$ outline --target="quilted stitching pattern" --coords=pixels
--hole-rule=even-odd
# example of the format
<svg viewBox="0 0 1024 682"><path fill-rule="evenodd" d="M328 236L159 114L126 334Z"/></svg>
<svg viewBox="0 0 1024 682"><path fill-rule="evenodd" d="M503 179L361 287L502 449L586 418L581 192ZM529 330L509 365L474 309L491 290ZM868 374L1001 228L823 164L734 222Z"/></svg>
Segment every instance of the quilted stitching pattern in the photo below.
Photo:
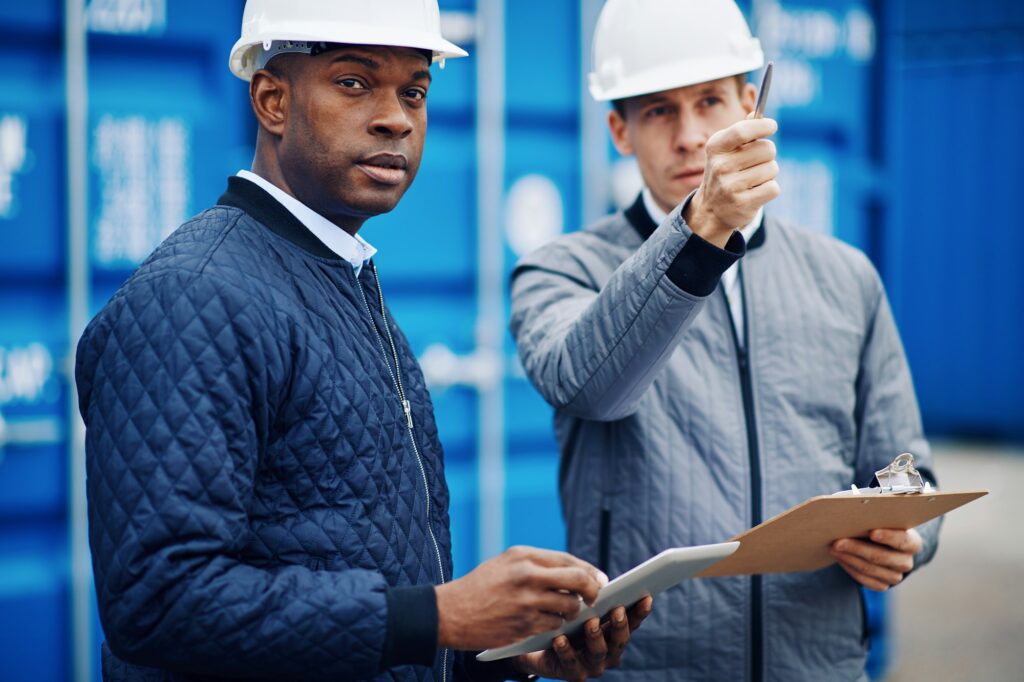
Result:
<svg viewBox="0 0 1024 682"><path fill-rule="evenodd" d="M168 670L168 679L186 679L190 673L281 679L362 679L376 676L385 635L387 586L439 582L437 558L427 532L425 491L400 406L348 264L318 259L272 233L236 208L210 209L174 233L142 266L91 323L79 344L76 371L82 415L86 422L90 536L101 617L112 650L131 664L107 671L120 679L143 678L144 666ZM406 338L392 325L432 494L432 528L440 546L445 577L452 571L442 451L428 393ZM440 677L440 662L434 669L406 667L391 670L377 679L419 680ZM382 324L369 272L362 277L377 323Z"/></svg>

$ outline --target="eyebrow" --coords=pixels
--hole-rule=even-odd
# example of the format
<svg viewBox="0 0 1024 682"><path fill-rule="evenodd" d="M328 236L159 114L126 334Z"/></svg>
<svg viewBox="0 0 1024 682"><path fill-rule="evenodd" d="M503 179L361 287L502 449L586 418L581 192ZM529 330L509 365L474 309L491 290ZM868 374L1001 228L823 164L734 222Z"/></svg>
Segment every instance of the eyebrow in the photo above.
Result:
<svg viewBox="0 0 1024 682"><path fill-rule="evenodd" d="M659 94L654 95L650 95L638 101L638 108L644 108L651 105L670 102L667 98Z"/></svg>
<svg viewBox="0 0 1024 682"><path fill-rule="evenodd" d="M352 54L342 53L332 58L331 63L344 62L353 62L374 70L379 70L381 64L369 58L357 56Z"/></svg>

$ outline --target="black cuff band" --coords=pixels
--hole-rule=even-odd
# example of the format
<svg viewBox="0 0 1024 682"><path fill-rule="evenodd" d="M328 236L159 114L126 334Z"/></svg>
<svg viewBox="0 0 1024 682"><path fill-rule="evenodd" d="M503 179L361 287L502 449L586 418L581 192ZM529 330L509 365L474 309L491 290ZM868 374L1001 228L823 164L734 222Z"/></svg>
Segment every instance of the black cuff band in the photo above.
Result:
<svg viewBox="0 0 1024 682"><path fill-rule="evenodd" d="M514 658L503 659L498 661L484 663L476 660L474 652L465 652L464 656L463 669L469 679L475 682L504 682L508 680L523 682L537 679L537 675L529 675L518 671L513 662Z"/></svg>
<svg viewBox="0 0 1024 682"><path fill-rule="evenodd" d="M387 630L380 670L384 670L400 665L433 665L437 651L438 627L438 615L434 585L419 585L415 586L390 588L386 593L387 611Z"/></svg>
<svg viewBox="0 0 1024 682"><path fill-rule="evenodd" d="M667 270L667 275L674 284L684 291L695 296L706 296L712 293L719 282L723 273L741 257L746 253L746 243L740 231L734 231L724 249L719 248L694 233L689 237Z"/></svg>

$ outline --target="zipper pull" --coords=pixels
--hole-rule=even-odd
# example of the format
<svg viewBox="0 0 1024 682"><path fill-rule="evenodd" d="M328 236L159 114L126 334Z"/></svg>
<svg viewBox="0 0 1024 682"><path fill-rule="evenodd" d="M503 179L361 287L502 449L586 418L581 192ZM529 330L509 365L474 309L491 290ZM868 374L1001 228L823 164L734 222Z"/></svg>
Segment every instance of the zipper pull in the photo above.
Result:
<svg viewBox="0 0 1024 682"><path fill-rule="evenodd" d="M413 429L413 422L410 402L407 400L402 400L402 404L403 408L407 421L407 425L409 429Z"/></svg>

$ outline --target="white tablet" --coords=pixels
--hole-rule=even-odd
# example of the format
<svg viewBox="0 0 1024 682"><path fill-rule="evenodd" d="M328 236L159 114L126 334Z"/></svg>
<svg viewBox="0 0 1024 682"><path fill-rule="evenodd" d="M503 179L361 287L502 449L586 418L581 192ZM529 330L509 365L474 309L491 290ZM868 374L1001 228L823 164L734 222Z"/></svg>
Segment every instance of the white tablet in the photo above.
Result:
<svg viewBox="0 0 1024 682"><path fill-rule="evenodd" d="M579 614L574 620L566 622L559 628L535 635L513 644L484 651L477 655L479 661L492 661L549 648L554 638L562 634L572 635L581 628L586 621L596 616L601 618L617 606L631 606L646 596L661 592L700 572L720 560L732 554L739 546L739 541L709 545L667 549L611 581L600 592L592 608L584 605Z"/></svg>

